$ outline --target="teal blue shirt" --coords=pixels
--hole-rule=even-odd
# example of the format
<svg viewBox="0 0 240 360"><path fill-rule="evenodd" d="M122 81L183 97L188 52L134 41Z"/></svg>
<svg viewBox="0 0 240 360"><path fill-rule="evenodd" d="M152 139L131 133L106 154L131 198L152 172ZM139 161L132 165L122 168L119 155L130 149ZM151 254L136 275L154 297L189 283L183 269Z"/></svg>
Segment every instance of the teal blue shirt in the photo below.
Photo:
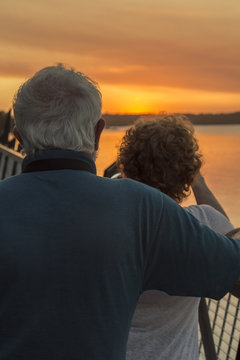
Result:
<svg viewBox="0 0 240 360"><path fill-rule="evenodd" d="M240 273L240 245L238 241L221 236L202 225L173 201L157 190L128 179L113 180L96 176L94 163L86 154L65 150L50 150L41 152L24 160L23 169L36 160L49 159L81 160L89 164L92 171L63 169L23 173L0 182L0 360L121 360L125 358L126 345L130 323L139 296L144 290L158 289L174 295L220 298L229 291Z"/></svg>

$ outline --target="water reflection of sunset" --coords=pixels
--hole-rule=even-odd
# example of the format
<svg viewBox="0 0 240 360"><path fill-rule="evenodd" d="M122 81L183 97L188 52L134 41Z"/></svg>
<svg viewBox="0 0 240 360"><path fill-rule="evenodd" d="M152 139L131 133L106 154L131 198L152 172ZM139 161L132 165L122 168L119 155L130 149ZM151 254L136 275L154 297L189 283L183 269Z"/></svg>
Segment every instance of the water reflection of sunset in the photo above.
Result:
<svg viewBox="0 0 240 360"><path fill-rule="evenodd" d="M224 207L231 220L235 226L239 226L239 216L240 212L239 207L240 189L239 184L240 170L238 165L240 149L240 125L229 127L229 134L225 134L224 124L223 126L207 126L197 127L196 134L199 141L200 148L203 154L204 162L202 172L211 188ZM99 155L96 162L98 173L101 177L105 168L109 166L116 158L121 139L125 132L121 131L104 130L100 144ZM184 205L189 205L196 202L192 194L184 203ZM213 127L217 130L214 134Z"/></svg>

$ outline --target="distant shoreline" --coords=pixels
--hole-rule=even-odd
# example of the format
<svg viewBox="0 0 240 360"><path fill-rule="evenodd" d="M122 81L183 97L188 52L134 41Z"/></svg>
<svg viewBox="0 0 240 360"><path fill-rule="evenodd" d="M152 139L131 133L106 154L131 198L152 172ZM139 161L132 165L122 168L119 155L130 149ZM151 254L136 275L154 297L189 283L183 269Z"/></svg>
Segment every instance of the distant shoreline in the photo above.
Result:
<svg viewBox="0 0 240 360"><path fill-rule="evenodd" d="M192 114L186 113L182 115L187 116L190 121L195 125L240 125L240 112L236 112L232 113L208 114ZM124 115L118 114L103 114L103 118L105 119L107 128L115 127L127 127L132 125L138 118L142 116L149 117L154 116L158 116L157 114L122 114ZM159 116L164 115L160 113Z"/></svg>
<svg viewBox="0 0 240 360"><path fill-rule="evenodd" d="M231 124L226 124L194 124L195 134L198 135L203 134L207 135L211 135L218 136L216 135L224 136L222 135L236 136L240 137L240 124ZM121 133L123 134L133 125L127 125L125 126L117 126L105 127L104 133L107 134L117 133Z"/></svg>
<svg viewBox="0 0 240 360"><path fill-rule="evenodd" d="M187 113L181 114L186 116L194 125L240 125L240 111L232 113L206 114L195 114ZM130 126L139 118L143 116L146 117L158 116L162 116L166 113L163 112L158 114L110 114L106 113L102 115L106 122L106 128L109 129L113 128L116 130L117 127L123 128L124 127L126 128ZM10 111L7 113L3 111L0 111L0 135L3 131L6 126L11 130L13 122L13 118Z"/></svg>

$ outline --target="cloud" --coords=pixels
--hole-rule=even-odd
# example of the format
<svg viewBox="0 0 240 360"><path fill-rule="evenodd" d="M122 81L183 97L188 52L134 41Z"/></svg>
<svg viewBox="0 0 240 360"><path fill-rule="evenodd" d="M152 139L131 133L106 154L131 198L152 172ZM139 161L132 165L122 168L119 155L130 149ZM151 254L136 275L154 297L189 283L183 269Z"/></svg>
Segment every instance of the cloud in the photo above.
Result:
<svg viewBox="0 0 240 360"><path fill-rule="evenodd" d="M200 89L202 90L240 92L240 66L237 64L229 64L223 52L219 51L219 53L214 52L209 55L202 52L198 48L192 49L185 48L181 50L178 45L169 44L165 44L159 49L149 44L145 44L141 46L135 46L134 51L128 51L126 60L124 56L126 51L125 44L119 44L116 51L107 45L103 50L97 48L92 51L83 50L83 54L53 50L31 47L4 46L0 43L0 75L28 77L40 68L60 62L66 63L96 79L98 82L119 85L158 86L167 86L190 89Z"/></svg>
<svg viewBox="0 0 240 360"><path fill-rule="evenodd" d="M178 88L228 92L240 92L240 49L238 45L240 38L240 23L238 17L240 6L236 1L230 0L227 6L214 1L209 4L206 0L196 4L187 0L179 2L175 0L162 4L155 0L150 0L147 4L142 0L124 0L118 3L108 0L86 2L73 0L23 1L10 0L3 3L0 16L0 75L27 77L41 67L58 62L65 62L90 75L100 82L117 85L158 86L169 86Z"/></svg>

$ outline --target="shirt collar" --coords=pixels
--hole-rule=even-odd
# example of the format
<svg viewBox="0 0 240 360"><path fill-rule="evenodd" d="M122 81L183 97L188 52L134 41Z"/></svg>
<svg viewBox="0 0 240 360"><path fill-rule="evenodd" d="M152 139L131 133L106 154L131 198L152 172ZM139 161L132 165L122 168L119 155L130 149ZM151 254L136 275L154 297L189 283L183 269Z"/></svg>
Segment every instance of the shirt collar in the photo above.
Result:
<svg viewBox="0 0 240 360"><path fill-rule="evenodd" d="M92 158L88 155L82 152L70 150L60 149L53 149L49 150L42 150L38 151L31 155L26 156L23 161L22 164L22 170L24 171L28 165L39 160L52 159L65 159L65 160L69 159L69 163L72 160L79 160L86 163L90 166L93 173L96 174L96 167L94 162Z"/></svg>

